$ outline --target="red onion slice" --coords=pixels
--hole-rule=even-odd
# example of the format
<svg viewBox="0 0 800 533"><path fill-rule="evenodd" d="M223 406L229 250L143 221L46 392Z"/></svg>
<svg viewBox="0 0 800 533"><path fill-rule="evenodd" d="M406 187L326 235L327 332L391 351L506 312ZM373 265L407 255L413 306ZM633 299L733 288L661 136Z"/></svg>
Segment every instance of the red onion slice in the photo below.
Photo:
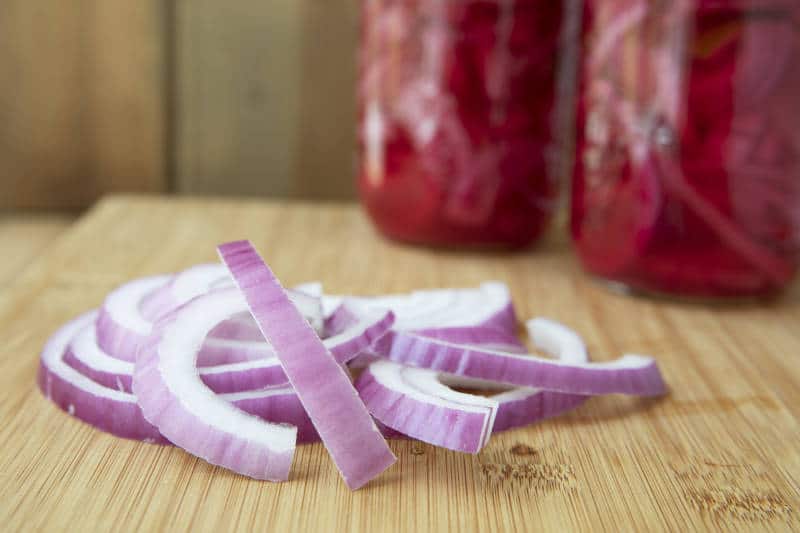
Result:
<svg viewBox="0 0 800 533"><path fill-rule="evenodd" d="M527 353L527 348L515 334L495 327L477 326L475 327L460 327L432 328L416 330L415 333L428 338L443 340L459 344L478 346L507 352L520 353Z"/></svg>
<svg viewBox="0 0 800 533"><path fill-rule="evenodd" d="M475 327L481 326L498 329L512 334L516 332L516 317L508 287L500 282L485 282L477 288L465 289L442 289L415 291L408 294L400 294L375 297L323 296L322 301L324 314L327 318L339 305L346 301L356 314L375 309L390 309L395 315L394 329L403 331L434 328Z"/></svg>
<svg viewBox="0 0 800 533"><path fill-rule="evenodd" d="M110 293L106 298L97 319L97 340L99 345L105 352L125 361L134 361L138 347L150 334L152 330L152 322L142 315L140 305L147 295L167 284L171 278L167 276L156 276L140 279L124 284Z"/></svg>
<svg viewBox="0 0 800 533"><path fill-rule="evenodd" d="M205 338L197 361L199 377L212 391L219 393L232 393L283 384L289 382L271 346L263 340L259 342ZM96 339L96 323L91 323L78 332L70 343L64 358L67 364L89 378L105 386L125 392L131 392L131 384L134 367L133 363L111 357L100 348ZM322 341L332 352L339 363L345 363L387 331L391 325L391 316L389 312L379 313L374 312L369 316L363 317L351 325L343 333Z"/></svg>
<svg viewBox="0 0 800 533"><path fill-rule="evenodd" d="M125 393L131 393L131 378L133 371L133 363L112 357L103 351L98 344L96 333L96 322L92 321L79 330L68 344L63 358L65 363L88 378L103 386Z"/></svg>
<svg viewBox="0 0 800 533"><path fill-rule="evenodd" d="M132 363L111 358L91 342L94 322L97 312L93 311L63 327L55 334L43 353L39 381L41 391L64 410L95 427L121 437L168 444L155 427L145 420L134 396L130 393L131 373L134 367ZM274 422L287 423L298 426L298 442L313 442L319 440L311 422L291 387L286 384L227 394L218 396L246 412ZM71 363L69 369L63 366L76 344L84 346L77 351L94 350L103 362L92 361L93 367L78 359L78 365L89 369L88 375ZM98 374L97 366L107 365L106 374ZM105 380L107 386L97 382L98 377ZM63 354L64 362L58 362L59 353ZM282 373L276 359L276 369ZM86 378L90 379L95 383L87 383Z"/></svg>
<svg viewBox="0 0 800 533"><path fill-rule="evenodd" d="M491 433L498 407L496 400L456 392L439 382L436 371L407 367L390 361L382 360L370 364L357 381L356 388L371 414L383 424L410 437L453 450L470 453L478 453L487 442Z"/></svg>
<svg viewBox="0 0 800 533"><path fill-rule="evenodd" d="M485 282L479 288L465 289L444 289L417 291L411 293L361 298L349 296L323 296L322 300L325 313L325 333L330 334L348 326L361 313L378 309L391 309L396 317L394 329L412 331L432 337L459 343L471 344L476 341L483 340L482 345L511 352L524 352L525 348L516 335L516 316L507 286L499 282ZM349 365L354 368L362 368L379 359L379 355L368 349ZM340 305L345 302L352 313L343 313Z"/></svg>
<svg viewBox="0 0 800 533"><path fill-rule="evenodd" d="M380 422L391 429L426 442L458 451L477 453L488 441L489 434L478 431L477 413L469 409L476 404L491 407L493 423L489 421L489 414L485 419L490 432L497 432L529 424L559 415L576 407L586 400L586 396L546 391L525 387L519 387L508 390L508 385L495 382L438 373L432 370L404 367L396 363L389 363L384 360L372 363L358 380L357 387L369 410ZM579 335L565 326L549 319L539 318L526 322L530 338L537 347L562 360L579 363L588 361L586 347ZM501 392L486 398L459 393L449 388L455 386L484 390L497 390ZM479 335L468 340L479 343L482 339Z"/></svg>
<svg viewBox="0 0 800 533"><path fill-rule="evenodd" d="M594 363L547 359L531 355L523 355L429 338L414 333L392 330L376 342L371 349L378 354L400 363L457 375L515 385L580 395L592 395L617 393L646 396L664 395L666 388L656 362L651 357L629 354L611 362Z"/></svg>
<svg viewBox="0 0 800 533"><path fill-rule="evenodd" d="M358 396L348 376L308 323L291 303L279 282L248 240L220 245L217 250L243 294L252 313L265 337L275 350L291 383L346 483L353 490L359 488L394 463L396 459Z"/></svg>
<svg viewBox="0 0 800 533"><path fill-rule="evenodd" d="M246 335L244 339L232 338L207 337L204 341L197 363L199 368L263 360L275 357L274 352L269 344L265 342L262 335L258 332L260 339L249 341ZM228 320L219 325L229 324Z"/></svg>
<svg viewBox="0 0 800 533"><path fill-rule="evenodd" d="M528 388L516 388L505 392L501 392L490 397L499 403L494 429L494 433L532 424L547 419L555 417L576 408L585 402L588 397L580 395L567 394Z"/></svg>
<svg viewBox="0 0 800 533"><path fill-rule="evenodd" d="M236 290L222 290L191 301L172 314L159 325L158 331L141 348L133 376L133 390L137 397L145 418L158 427L163 435L177 445L209 462L257 479L280 481L287 480L293 457L298 429L292 426L269 423L244 412L211 391L200 379L196 370L196 361L202 342L215 325L241 310L245 306L244 297ZM300 316L290 302L290 307Z"/></svg>
<svg viewBox="0 0 800 533"><path fill-rule="evenodd" d="M38 384L44 395L62 409L71 415L102 430L121 437L151 442L164 442L163 438L155 427L145 420L133 395L100 385L67 365L63 358L70 340L80 331L96 319L98 313L93 311L80 316L60 328L46 344L41 356L38 378Z"/></svg>
<svg viewBox="0 0 800 533"><path fill-rule="evenodd" d="M264 338L252 317L248 311L244 311L219 324L209 333L208 340L216 339L225 340L246 341L264 343Z"/></svg>
<svg viewBox="0 0 800 533"><path fill-rule="evenodd" d="M440 374L440 380L447 385L472 388L482 390L496 390L501 391L489 397L499 404L493 432L498 432L527 425L560 415L581 405L588 397L583 395L567 394L526 387L517 387L509 390L507 385L445 374ZM585 344L578 334L566 326L553 320L542 318L535 318L526 323L529 336L534 346L563 361L582 363L588 362L588 356Z"/></svg>
<svg viewBox="0 0 800 533"><path fill-rule="evenodd" d="M219 263L195 265L174 276L170 281L143 298L140 304L141 313L147 320L154 322L196 297L216 289L231 288L234 284L226 267ZM322 332L323 323L321 295L323 286L317 281L296 286L291 292L293 302L318 332ZM234 330L221 329L211 333L209 337L243 338L250 332L249 340L259 340L263 338L248 313L239 320L233 320L239 327Z"/></svg>
<svg viewBox="0 0 800 533"><path fill-rule="evenodd" d="M151 322L155 322L170 311L179 307L195 297L210 291L214 288L220 288L219 284L230 283L230 279L222 265L215 264L201 264L193 266L179 273L168 283L144 297L141 302L141 311L143 316Z"/></svg>
<svg viewBox="0 0 800 533"><path fill-rule="evenodd" d="M245 311L219 324L209 334L209 339L228 339L244 341L259 341L263 343L264 339L255 321L249 311ZM324 319L322 311L322 303L320 298L306 293L303 289L317 290L318 283L300 285L287 291L292 302L320 336L324 334ZM230 288L235 287L234 283L227 277L228 282L224 288Z"/></svg>
<svg viewBox="0 0 800 533"><path fill-rule="evenodd" d="M149 308L149 316L166 317L176 307L160 307L171 305L182 305L190 300L219 286L234 286L230 276L221 271L222 266L200 265L189 269L174 277L160 276L138 279L120 286L107 296L97 321L97 340L101 349L113 357L127 361L134 361L139 347L151 333L154 321L146 315L144 310ZM263 341L263 336L247 310L240 314L220 324L210 335L212 336ZM290 299L317 331L323 331L322 303L319 298L297 290L290 290ZM316 283L305 286L317 290ZM160 313L154 312L157 306Z"/></svg>
<svg viewBox="0 0 800 533"><path fill-rule="evenodd" d="M229 393L259 389L288 382L278 360L267 344L262 342L258 345L264 348L265 357L249 361L230 363L198 368L199 377L210 389L217 393ZM67 364L89 378L107 387L130 393L134 364L130 362L114 358L104 352L96 343L95 324L91 323L79 331L68 347L64 359ZM206 346L204 343L197 361L199 361ZM213 340L207 338L206 343Z"/></svg>
<svg viewBox="0 0 800 533"><path fill-rule="evenodd" d="M274 423L289 424L297 428L297 443L304 443L316 442L320 439L293 388L287 384L258 389L220 395L219 398L232 404L243 411L266 421Z"/></svg>

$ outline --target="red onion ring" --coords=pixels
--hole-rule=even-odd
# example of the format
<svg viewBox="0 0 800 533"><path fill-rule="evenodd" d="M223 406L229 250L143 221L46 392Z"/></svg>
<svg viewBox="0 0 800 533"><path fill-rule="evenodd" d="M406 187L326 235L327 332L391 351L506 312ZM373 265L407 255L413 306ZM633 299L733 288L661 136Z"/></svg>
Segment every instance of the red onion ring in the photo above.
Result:
<svg viewBox="0 0 800 533"><path fill-rule="evenodd" d="M164 442L158 430L144 419L134 396L100 385L67 365L62 359L70 341L77 332L96 319L98 313L91 311L69 322L57 330L45 346L41 355L38 377L39 387L47 398L69 414L99 429L120 437L151 442Z"/></svg>

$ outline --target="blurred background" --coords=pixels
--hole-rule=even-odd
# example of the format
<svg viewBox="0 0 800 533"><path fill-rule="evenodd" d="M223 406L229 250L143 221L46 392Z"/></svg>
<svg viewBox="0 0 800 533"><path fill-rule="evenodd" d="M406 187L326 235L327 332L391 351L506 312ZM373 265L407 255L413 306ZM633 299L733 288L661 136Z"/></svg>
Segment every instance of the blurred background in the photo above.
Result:
<svg viewBox="0 0 800 533"><path fill-rule="evenodd" d="M4 0L0 5L0 209L81 209L108 192L171 192L184 194L263 195L333 199L354 198L355 114L355 72L358 19L358 0L231 0L223 2L207 0L165 2L150 0L37 0Z"/></svg>
<svg viewBox="0 0 800 533"><path fill-rule="evenodd" d="M74 2L6 0L0 3L0 242L17 241L16 249L32 246L37 231L45 242L101 196L121 192L340 200L355 199L357 181L364 210L383 235L409 243L442 246L530 247L552 226L566 238L564 192L570 196L570 235L581 264L594 275L632 289L704 297L774 295L792 282L800 264L800 70L800 5L797 0L585 1L510 0L451 1L273 0L188 1L78 0ZM363 123L356 134L356 94ZM361 145L362 165L356 170L356 144ZM365 66L356 80L357 51Z"/></svg>

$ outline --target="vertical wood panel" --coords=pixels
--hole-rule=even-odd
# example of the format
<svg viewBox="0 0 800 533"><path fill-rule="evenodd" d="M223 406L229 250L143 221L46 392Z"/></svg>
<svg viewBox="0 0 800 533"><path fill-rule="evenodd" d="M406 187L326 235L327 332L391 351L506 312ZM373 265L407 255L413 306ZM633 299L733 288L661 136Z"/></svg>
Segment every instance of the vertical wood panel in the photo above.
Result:
<svg viewBox="0 0 800 533"><path fill-rule="evenodd" d="M302 133L297 153L298 159L295 192L301 196L332 198L351 198L355 196L356 114L356 53L358 44L359 8L360 0L329 0L323 1L307 0L303 34L302 83L300 91L303 96L299 119Z"/></svg>
<svg viewBox="0 0 800 533"><path fill-rule="evenodd" d="M94 181L96 194L121 191L161 191L167 188L165 170L167 133L166 92L166 32L172 31L164 24L165 2L158 0L93 0L88 2L85 19L88 23L86 53L89 58L85 85L87 138L89 145L89 172Z"/></svg>
<svg viewBox="0 0 800 533"><path fill-rule="evenodd" d="M82 122L81 107L80 37L82 24L79 11L69 2L30 2L26 0L4 0L0 5L0 206L31 205L54 202L59 197L66 205L77 205L88 201L88 189L74 187L76 177L86 172L86 153L81 141Z"/></svg>
<svg viewBox="0 0 800 533"><path fill-rule="evenodd" d="M290 177L293 173L293 154L298 135L296 119L300 102L298 91L300 28L302 2L291 0L232 0L224 3L214 0L179 1L177 13L177 107L176 140L178 149L177 172L178 190L191 192L253 194L261 192L286 195L290 189Z"/></svg>
<svg viewBox="0 0 800 533"><path fill-rule="evenodd" d="M177 14L177 147L177 183L179 192L290 196L345 197L352 196L354 129L354 85L357 0L233 0L226 2L198 0L179 3Z"/></svg>
<svg viewBox="0 0 800 533"><path fill-rule="evenodd" d="M138 191L162 190L164 186L163 35L161 24L162 3L157 1L115 0L42 1L4 0L0 4L0 207L76 207L86 205L104 192L125 190Z"/></svg>

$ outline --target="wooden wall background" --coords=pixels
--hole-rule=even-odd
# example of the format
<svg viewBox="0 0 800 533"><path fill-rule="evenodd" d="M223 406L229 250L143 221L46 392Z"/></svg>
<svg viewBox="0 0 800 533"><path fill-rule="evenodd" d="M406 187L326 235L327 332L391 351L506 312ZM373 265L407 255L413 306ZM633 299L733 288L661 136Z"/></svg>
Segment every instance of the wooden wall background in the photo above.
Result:
<svg viewBox="0 0 800 533"><path fill-rule="evenodd" d="M353 194L355 49L357 44L358 0L79 0L3 0L0 4L0 207L83 207L109 191L132 191L351 198Z"/></svg>

